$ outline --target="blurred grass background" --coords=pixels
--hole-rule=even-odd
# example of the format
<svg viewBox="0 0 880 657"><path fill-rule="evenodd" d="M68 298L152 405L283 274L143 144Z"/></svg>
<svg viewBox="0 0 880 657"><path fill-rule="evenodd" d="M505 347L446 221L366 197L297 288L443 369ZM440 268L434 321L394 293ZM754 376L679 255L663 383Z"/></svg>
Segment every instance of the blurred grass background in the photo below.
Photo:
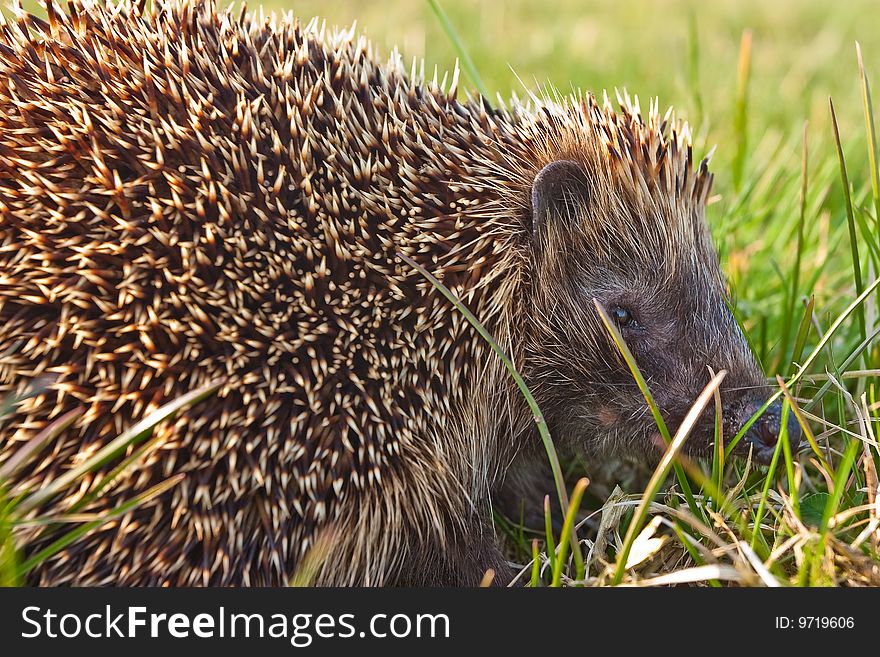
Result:
<svg viewBox="0 0 880 657"><path fill-rule="evenodd" d="M732 101L741 33L748 29L753 33L752 108L762 116L761 129L799 130L801 118L827 120L826 96L833 95L843 107L852 101L853 118L861 127L854 73L854 41L859 39L870 63L880 51L880 33L874 20L880 10L878 0L849 0L835 4L822 0L752 0L704 2L693 0L443 0L442 5L471 55L491 93L508 97L512 90L522 90L511 68L527 83L549 81L561 90L576 88L595 91L624 87L645 97L659 95L663 104L674 104L696 124L708 117L715 141L723 142L733 118ZM265 8L266 13L291 11L304 20L318 15L330 26L346 27L357 21L358 27L385 55L396 45L406 58L425 58L427 68L451 69L457 57L426 1L415 0L251 0L249 9ZM25 9L43 13L35 0L23 0ZM693 34L697 34L697 57L693 57ZM699 71L691 71L695 58Z"/></svg>
<svg viewBox="0 0 880 657"><path fill-rule="evenodd" d="M659 95L663 104L673 104L696 123L708 117L716 142L725 140L733 120L732 92L735 87L740 36L746 28L753 33L752 107L761 114L763 129L798 130L802 118L827 118L827 96L831 94L858 110L853 41L859 38L866 53L880 52L880 31L872 27L880 2L859 0L837 3L817 0L699 2L692 0L505 0L443 0L442 5L472 57L491 93L504 96L521 89L511 69L527 83L548 81L563 91L575 88L597 91L624 87L645 97ZM415 0L310 0L291 2L263 1L266 10L291 11L301 17L321 16L330 25L347 26L357 20L360 30L387 54L396 44L406 57L424 57L429 71L435 64L441 71L453 67L456 55L426 2ZM691 71L693 33L697 33L697 72Z"/></svg>

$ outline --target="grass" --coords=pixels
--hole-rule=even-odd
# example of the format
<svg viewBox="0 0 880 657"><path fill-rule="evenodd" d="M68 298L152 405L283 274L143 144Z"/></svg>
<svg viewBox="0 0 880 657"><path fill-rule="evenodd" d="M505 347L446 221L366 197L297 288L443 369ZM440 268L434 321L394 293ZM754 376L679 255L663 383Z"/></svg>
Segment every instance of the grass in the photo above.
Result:
<svg viewBox="0 0 880 657"><path fill-rule="evenodd" d="M109 509L101 508L100 514L82 511L101 494L133 470L159 445L159 441L151 438L157 426L216 391L221 384L213 383L199 389L191 391L155 410L84 460L71 466L65 473L34 488L7 490L3 480L10 480L18 468L31 461L39 459L52 444L81 414L80 410L71 411L51 423L35 437L23 445L0 468L0 586L23 584L28 572L87 534L149 502L178 483L183 478L182 474L173 475L163 481ZM48 545L42 545L43 528L70 527ZM91 477L109 462L118 460L121 455L126 455L110 472L95 479ZM39 545L25 560L21 555L22 547ZM51 505L52 499L61 497L61 505ZM32 390L28 396L39 394L40 390ZM20 400L8 400L11 406ZM0 413L1 423L5 413Z"/></svg>
<svg viewBox="0 0 880 657"><path fill-rule="evenodd" d="M690 584L707 585L880 585L880 508L877 491L880 364L877 285L880 272L880 176L872 94L879 83L880 31L873 29L874 2L861 0L833 5L821 0L747 1L728 3L557 0L553 2L469 0L355 2L340 0L297 0L294 9L300 16L322 15L331 23L346 25L355 20L385 53L397 44L407 57L426 57L426 69L449 70L458 58L466 75L463 84L491 98L525 94L517 78L533 88L548 82L562 90L627 88L646 97L657 95L691 120L697 155L718 147L712 166L717 178L707 215L735 298L734 311L771 379L810 440L811 451L793 455L781 439L769 469L728 457L734 442L718 447L709 463L688 463L674 457L689 427L660 427L671 447L655 473L642 473L630 464L561 463L560 499L566 523L555 535L547 499L545 525L526 528L519 519L499 519L498 529L510 538L510 558L523 566L520 580L531 585ZM44 523L70 522L72 532L126 510L119 507L98 518L45 515L38 497L0 495L0 583L20 582L27 565L20 557L21 536ZM134 465L139 449L127 444L124 465ZM711 385L697 402L709 405L715 396ZM31 447L35 454L53 439L47 434ZM60 419L50 433L65 430ZM76 484L75 476L58 487Z"/></svg>

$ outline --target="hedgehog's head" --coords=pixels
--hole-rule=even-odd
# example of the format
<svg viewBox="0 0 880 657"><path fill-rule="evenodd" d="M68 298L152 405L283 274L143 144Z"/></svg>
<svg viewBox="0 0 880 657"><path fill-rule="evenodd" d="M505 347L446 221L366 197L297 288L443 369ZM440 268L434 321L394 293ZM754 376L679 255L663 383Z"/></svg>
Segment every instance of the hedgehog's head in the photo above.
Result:
<svg viewBox="0 0 880 657"><path fill-rule="evenodd" d="M530 187L530 327L525 359L531 386L557 437L588 448L656 455L663 443L646 402L621 354L602 323L594 299L610 315L628 345L671 432L674 432L714 372L727 371L720 390L725 442L729 441L772 392L729 306L727 289L704 217L704 208L711 181L705 161L694 171L686 128L669 131L654 111L646 123L637 113L625 109L619 115L591 104L582 108L587 117L578 127L587 134L538 163ZM736 450L743 455L751 448L755 459L766 462L773 453L780 427L780 407L777 402L756 421ZM710 455L714 438L714 404L710 403L684 446L691 455ZM787 431L795 443L801 436L792 414Z"/></svg>

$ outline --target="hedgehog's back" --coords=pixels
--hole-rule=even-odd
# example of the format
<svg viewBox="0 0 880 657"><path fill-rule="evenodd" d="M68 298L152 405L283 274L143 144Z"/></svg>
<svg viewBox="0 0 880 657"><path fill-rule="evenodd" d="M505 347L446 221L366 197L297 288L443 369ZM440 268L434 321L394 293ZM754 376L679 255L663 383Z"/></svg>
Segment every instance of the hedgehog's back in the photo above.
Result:
<svg viewBox="0 0 880 657"><path fill-rule="evenodd" d="M446 410L440 353L455 357L455 378L468 376L461 331L437 328L443 305L433 297L418 305L425 286L416 275L402 275L395 252L421 253L462 228L434 220L450 213L450 175L436 153L437 131L448 130L450 148L468 148L467 133L448 122L472 120L448 93L424 91L409 82L396 64L376 65L365 41L287 22L272 27L214 12L213 4L161 3L149 14L126 2L114 8L76 2L69 16L50 7L48 22L25 15L0 30L0 219L0 397L46 386L0 424L0 463L66 411L83 410L75 424L36 461L21 470L16 484L38 487L164 403L216 380L222 382L215 398L157 429L155 449L111 491L103 491L91 510L107 510L182 471L184 480L155 503L95 532L40 569L33 580L41 583L192 584L284 584L318 526L335 516L341 503L381 481L390 486L403 458L437 467L414 433ZM66 509L84 490L52 503L52 509Z"/></svg>

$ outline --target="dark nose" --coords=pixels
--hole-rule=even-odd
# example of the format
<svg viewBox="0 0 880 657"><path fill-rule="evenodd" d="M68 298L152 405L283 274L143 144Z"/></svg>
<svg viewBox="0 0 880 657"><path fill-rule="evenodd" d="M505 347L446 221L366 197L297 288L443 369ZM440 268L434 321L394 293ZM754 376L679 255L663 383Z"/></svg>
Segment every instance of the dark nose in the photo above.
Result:
<svg viewBox="0 0 880 657"><path fill-rule="evenodd" d="M781 433L782 402L777 401L765 410L745 434L744 439L746 451L752 445L753 459L760 463L767 464L771 460ZM786 431L793 454L797 452L801 439L801 428L793 412L789 410L786 425ZM754 402L746 405L741 420L741 425L746 423L751 416L760 408L763 402Z"/></svg>

